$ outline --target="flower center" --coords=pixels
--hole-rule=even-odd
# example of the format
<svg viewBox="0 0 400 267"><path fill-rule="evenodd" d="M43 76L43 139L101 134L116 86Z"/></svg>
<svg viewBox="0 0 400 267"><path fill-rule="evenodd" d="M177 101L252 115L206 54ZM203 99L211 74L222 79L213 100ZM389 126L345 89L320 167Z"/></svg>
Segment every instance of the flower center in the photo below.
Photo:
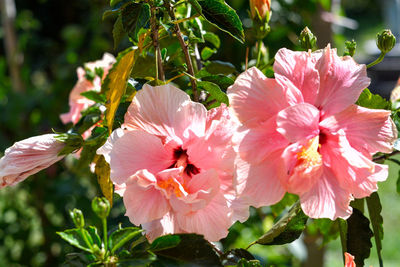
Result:
<svg viewBox="0 0 400 267"><path fill-rule="evenodd" d="M317 166L322 164L322 157L320 153L318 151L321 145L319 143L319 136L317 136L308 141L307 145L303 146L301 150L297 154L297 163L295 167L300 166L305 169L312 167Z"/></svg>
<svg viewBox="0 0 400 267"><path fill-rule="evenodd" d="M182 197L183 195L187 195L183 186L177 181L173 178L171 177L166 180L164 180L158 181L157 185L161 188L165 189L165 190L169 197L172 195L170 194L174 194L178 197Z"/></svg>
<svg viewBox="0 0 400 267"><path fill-rule="evenodd" d="M181 147L177 149L175 149L174 154L175 163L174 163L168 168L176 168L183 167L184 169L184 171L183 172L187 174L190 177L199 173L200 171L201 170L194 165L190 163L188 159L187 150L183 150Z"/></svg>

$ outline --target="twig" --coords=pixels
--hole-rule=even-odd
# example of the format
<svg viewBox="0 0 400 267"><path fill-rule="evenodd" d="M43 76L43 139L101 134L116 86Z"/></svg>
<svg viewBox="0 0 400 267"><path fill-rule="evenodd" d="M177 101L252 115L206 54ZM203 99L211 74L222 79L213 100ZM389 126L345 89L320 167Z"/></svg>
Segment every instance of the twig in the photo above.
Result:
<svg viewBox="0 0 400 267"><path fill-rule="evenodd" d="M373 158L373 161L376 161L385 160L391 157L392 156L399 154L400 154L400 151L398 151L396 150L389 154L384 154Z"/></svg>
<svg viewBox="0 0 400 267"><path fill-rule="evenodd" d="M156 65L156 84L158 81L158 79L165 81L165 77L162 62L162 58L160 49L159 44L159 36L157 24L156 13L156 7L152 5L151 10L151 23L150 21L151 27L151 34L153 42L153 46L155 51Z"/></svg>
<svg viewBox="0 0 400 267"><path fill-rule="evenodd" d="M191 76L191 82L193 93L193 100L197 102L199 101L199 95L198 93L196 79L194 79L195 74L194 73L193 65L191 59L188 48L188 44L185 42L182 34L180 28L179 24L175 24L174 27L174 32L180 43L182 49L185 56L185 60L188 68L188 71ZM176 21L176 19L174 11L169 1L164 1L164 4L167 10L172 21Z"/></svg>

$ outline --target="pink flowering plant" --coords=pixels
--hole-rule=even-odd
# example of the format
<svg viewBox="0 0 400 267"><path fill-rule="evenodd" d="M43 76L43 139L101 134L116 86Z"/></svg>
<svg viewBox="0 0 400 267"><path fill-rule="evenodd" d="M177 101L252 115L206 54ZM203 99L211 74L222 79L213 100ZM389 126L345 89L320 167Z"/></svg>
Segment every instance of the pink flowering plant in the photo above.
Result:
<svg viewBox="0 0 400 267"><path fill-rule="evenodd" d="M374 238L380 264L383 234L381 207L378 191L379 184L388 178L388 165L383 161L392 159L398 150L397 133L400 122L399 111L392 107L390 102L367 90L371 82L366 69L376 64L394 47L395 38L388 30L378 35L377 44L382 53L378 60L367 66L354 61L355 42L346 42L346 55L340 55L330 44L317 48L316 38L307 27L299 35L297 52L283 47L269 57L263 52L266 48L265 36L275 29L270 27L271 1L250 1L253 41L246 42L242 23L235 11L224 0L158 1L110 1L111 9L103 15L116 17L113 34L116 47L126 34L132 44L115 57L107 53L99 60L85 64L77 69L77 82L69 96L69 112L60 115L61 122L72 127L65 133L46 134L19 141L6 150L0 161L0 189L6 190L70 154L78 152L80 156L71 159L76 169L90 167L96 176L102 195L93 200L91 207L103 226L100 231L93 225L87 225L82 210L74 209L69 212L75 228L57 232L60 237L80 251L73 263L94 266L178 265L191 266L263 266L249 250L255 246L284 245L303 238L302 233L319 235L329 233L329 240L340 236L347 266L362 266L370 251ZM219 36L209 30L221 29L227 38L233 38L249 47L256 46L254 55L247 55L241 68L230 63L210 59L220 47ZM238 235L238 230L249 225L256 227L258 236L244 245L229 241ZM115 203L120 203L130 224L121 226L107 224ZM268 218L271 223L265 230L262 225Z"/></svg>

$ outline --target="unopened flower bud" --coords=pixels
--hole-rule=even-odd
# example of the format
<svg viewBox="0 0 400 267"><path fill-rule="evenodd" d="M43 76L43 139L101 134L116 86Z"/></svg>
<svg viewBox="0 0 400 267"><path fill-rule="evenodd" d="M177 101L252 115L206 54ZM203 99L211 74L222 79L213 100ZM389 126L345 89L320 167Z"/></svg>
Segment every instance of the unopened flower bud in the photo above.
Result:
<svg viewBox="0 0 400 267"><path fill-rule="evenodd" d="M346 57L347 55L352 57L354 56L357 45L357 43L353 40L351 41L346 41L345 44L346 49L345 54Z"/></svg>
<svg viewBox="0 0 400 267"><path fill-rule="evenodd" d="M301 46L303 49L308 51L309 49L313 50L313 49L316 45L317 38L314 35L309 29L310 28L306 27L301 31L299 38L299 42Z"/></svg>
<svg viewBox="0 0 400 267"><path fill-rule="evenodd" d="M70 210L70 215L74 224L77 228L83 228L85 224L84 218L81 210L75 208L71 212Z"/></svg>
<svg viewBox="0 0 400 267"><path fill-rule="evenodd" d="M108 200L104 197L97 197L93 199L92 204L92 208L93 210L99 218L104 219L109 215L110 211L110 204Z"/></svg>
<svg viewBox="0 0 400 267"><path fill-rule="evenodd" d="M392 50L396 43L396 39L394 35L392 34L391 30L387 29L377 34L377 41L376 39L377 46L381 52L386 54Z"/></svg>
<svg viewBox="0 0 400 267"><path fill-rule="evenodd" d="M265 19L269 20L269 15L271 8L271 0L250 0L250 9L251 15L253 19L259 16L259 18L263 20Z"/></svg>
<svg viewBox="0 0 400 267"><path fill-rule="evenodd" d="M74 133L61 133L53 137L57 140L65 144L64 148L59 152L60 157L61 155L67 155L81 148L84 142L82 137L80 134Z"/></svg>

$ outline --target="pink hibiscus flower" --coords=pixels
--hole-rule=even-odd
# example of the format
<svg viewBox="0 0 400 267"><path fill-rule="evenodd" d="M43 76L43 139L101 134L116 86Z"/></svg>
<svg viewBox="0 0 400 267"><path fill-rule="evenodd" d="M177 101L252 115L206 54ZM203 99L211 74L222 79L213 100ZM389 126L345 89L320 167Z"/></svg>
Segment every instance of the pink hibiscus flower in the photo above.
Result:
<svg viewBox="0 0 400 267"><path fill-rule="evenodd" d="M65 144L55 139L56 134L47 134L33 137L17 142L12 146L6 150L4 155L0 160L0 188L7 186L14 185L22 181L28 177L48 167L54 163L62 159L65 156L58 156L59 152L64 148Z"/></svg>
<svg viewBox="0 0 400 267"><path fill-rule="evenodd" d="M390 153L398 132L390 118L390 111L367 109L354 104L362 91L371 82L366 73L366 65L359 65L350 57L337 57L336 50L329 47L316 52L296 52L285 49L278 50L274 63L275 79L266 78L257 68L250 69L238 77L234 85L227 90L232 108L243 125L235 137L239 154L242 159L239 170L240 174L249 178L241 190L248 198L249 203L255 206L260 206L272 204L280 200L285 191L299 195L303 211L312 218L346 218L353 212L349 204L353 198L363 198L377 190L377 182L385 180L388 174L387 166L372 162L372 155L378 152Z"/></svg>
<svg viewBox="0 0 400 267"><path fill-rule="evenodd" d="M67 113L59 115L64 124L71 122L75 125L81 117L81 112L96 103L94 101L90 100L85 97L81 95L81 93L92 90L100 92L101 88L102 80L105 78L115 61L115 57L110 54L105 52L102 59L94 62L85 63L85 67L89 69L94 72L96 68L102 68L104 72L103 73L103 77L101 78L97 76L91 81L87 80L85 76L85 72L84 68L80 67L77 70L78 81L72 90L69 97L69 101L70 111Z"/></svg>
<svg viewBox="0 0 400 267"><path fill-rule="evenodd" d="M207 240L216 241L226 236L229 228L237 219L244 220L248 218L248 207L237 204L235 189L233 183L235 153L231 144L231 137L236 128L237 123L231 119L228 108L224 106L207 111L202 104L191 101L188 95L174 86L168 85L153 87L146 85L136 95L125 116L125 123L121 128L114 131L104 146L99 149L96 153L104 155L111 168L111 178L116 186L116 192L122 195L128 217L133 224L142 226L150 240L164 234L181 233L196 233L204 235Z"/></svg>
<svg viewBox="0 0 400 267"><path fill-rule="evenodd" d="M355 257L349 253L346 252L344 253L345 257L345 266L343 267L356 267L356 265L354 261Z"/></svg>

